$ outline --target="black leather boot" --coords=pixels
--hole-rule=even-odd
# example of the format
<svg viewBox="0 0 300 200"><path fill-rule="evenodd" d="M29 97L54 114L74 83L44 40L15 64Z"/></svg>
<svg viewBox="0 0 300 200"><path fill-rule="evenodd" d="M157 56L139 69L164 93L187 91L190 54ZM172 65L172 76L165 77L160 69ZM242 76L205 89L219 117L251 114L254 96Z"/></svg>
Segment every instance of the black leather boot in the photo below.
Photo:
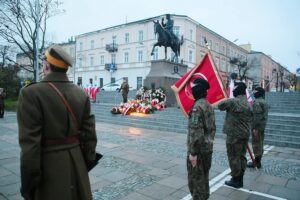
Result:
<svg viewBox="0 0 300 200"><path fill-rule="evenodd" d="M263 157L260 156L255 158L257 168L261 169L260 168L262 167L261 162L261 158Z"/></svg>
<svg viewBox="0 0 300 200"><path fill-rule="evenodd" d="M241 181L240 176L236 177L232 177L231 180L227 181L225 181L225 185L227 185L231 187L238 188L244 187L243 186L243 181Z"/></svg>

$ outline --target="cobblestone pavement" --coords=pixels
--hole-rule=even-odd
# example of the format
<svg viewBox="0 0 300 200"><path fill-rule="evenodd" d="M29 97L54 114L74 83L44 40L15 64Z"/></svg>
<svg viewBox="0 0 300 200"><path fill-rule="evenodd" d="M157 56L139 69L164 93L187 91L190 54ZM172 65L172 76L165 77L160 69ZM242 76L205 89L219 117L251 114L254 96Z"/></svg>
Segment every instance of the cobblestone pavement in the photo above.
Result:
<svg viewBox="0 0 300 200"><path fill-rule="evenodd" d="M190 199L187 184L185 161L186 154L185 135L181 134L136 128L132 127L102 123L98 122L96 128L99 141L97 148L104 156L99 165L90 172L90 178L94 200L173 200ZM249 200L272 199L299 199L300 193L300 149L276 147L267 146L268 152L263 158L263 168L257 171L252 169L247 169L244 180L244 188L238 190L224 186L224 180L228 179L228 172L229 172L224 139L215 139L212 167L210 173L211 196L210 199L215 200L219 199L221 200L232 199L241 200L245 199ZM5 118L0 120L0 200L8 199L13 200L20 200L19 190L20 186L19 158L20 150L18 145L17 126L15 113L6 113Z"/></svg>

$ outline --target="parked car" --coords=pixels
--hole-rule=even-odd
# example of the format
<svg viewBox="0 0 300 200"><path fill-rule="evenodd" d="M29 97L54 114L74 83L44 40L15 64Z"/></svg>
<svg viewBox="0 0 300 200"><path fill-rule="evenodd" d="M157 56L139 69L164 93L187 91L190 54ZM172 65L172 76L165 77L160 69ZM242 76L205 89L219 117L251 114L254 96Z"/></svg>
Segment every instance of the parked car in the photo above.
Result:
<svg viewBox="0 0 300 200"><path fill-rule="evenodd" d="M120 85L116 83L114 83L106 85L101 88L102 91L118 91L120 89Z"/></svg>

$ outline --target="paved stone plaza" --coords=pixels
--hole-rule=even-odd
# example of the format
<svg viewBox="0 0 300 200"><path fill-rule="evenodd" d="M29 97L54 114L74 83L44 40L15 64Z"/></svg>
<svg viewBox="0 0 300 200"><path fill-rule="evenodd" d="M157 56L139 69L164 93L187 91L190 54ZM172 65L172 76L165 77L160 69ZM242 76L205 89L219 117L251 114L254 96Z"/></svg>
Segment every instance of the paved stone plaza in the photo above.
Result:
<svg viewBox="0 0 300 200"><path fill-rule="evenodd" d="M187 183L187 174L185 164L186 148L185 144L186 138L186 134L159 131L105 123L101 122L97 122L98 147L97 148L104 156L100 163L90 174L90 179L95 200L186 200L190 199ZM288 199L295 200L299 199L300 193L300 149L287 148L265 145L265 155L262 162L263 168L257 171L252 169L247 169L244 180L244 188L238 190L224 186L223 182L231 177L227 176L229 172L224 139L218 137L215 141L212 167L210 172L211 200L224 200L228 199L237 200L251 200ZM15 113L11 112L5 114L5 118L0 120L0 200L8 199L13 200L21 200L19 192L20 184L19 159L20 149L18 145L18 141L16 117Z"/></svg>

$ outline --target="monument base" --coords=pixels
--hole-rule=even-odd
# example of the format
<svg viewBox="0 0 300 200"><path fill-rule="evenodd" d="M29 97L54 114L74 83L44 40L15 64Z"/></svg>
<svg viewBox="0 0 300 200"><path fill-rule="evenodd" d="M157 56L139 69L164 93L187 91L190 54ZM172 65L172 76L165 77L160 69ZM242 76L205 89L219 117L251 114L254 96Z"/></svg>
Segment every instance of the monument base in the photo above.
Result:
<svg viewBox="0 0 300 200"><path fill-rule="evenodd" d="M185 65L168 61L164 60L154 60L156 61L151 61L151 66L149 74L146 77L144 81L144 86L150 89L155 89L160 87L164 89L166 93L166 100L167 98L166 105L169 106L177 106L177 103L175 95L171 87L173 85L187 72L187 65Z"/></svg>

